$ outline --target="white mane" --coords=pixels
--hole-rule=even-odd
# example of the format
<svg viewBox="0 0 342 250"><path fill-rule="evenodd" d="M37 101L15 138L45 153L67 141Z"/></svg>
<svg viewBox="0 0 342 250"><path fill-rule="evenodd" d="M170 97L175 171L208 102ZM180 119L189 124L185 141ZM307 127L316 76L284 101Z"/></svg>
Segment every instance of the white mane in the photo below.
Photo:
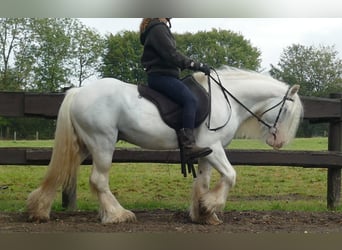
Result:
<svg viewBox="0 0 342 250"><path fill-rule="evenodd" d="M241 69L229 66L223 66L217 70L218 75L219 74L220 78L234 82L237 81L244 81L248 80L259 81L274 83L277 82L278 84L281 83L285 85L287 85L285 83L281 82L280 81L273 78L269 75L256 72L251 70ZM206 77L202 72L197 72L193 74L194 77L198 82L202 83L206 82L207 75ZM215 74L212 75L215 76Z"/></svg>

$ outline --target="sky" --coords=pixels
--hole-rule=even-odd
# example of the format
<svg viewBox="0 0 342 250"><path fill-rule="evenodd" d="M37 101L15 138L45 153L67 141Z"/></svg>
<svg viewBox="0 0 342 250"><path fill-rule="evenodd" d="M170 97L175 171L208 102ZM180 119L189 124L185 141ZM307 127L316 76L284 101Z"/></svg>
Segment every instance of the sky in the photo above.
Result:
<svg viewBox="0 0 342 250"><path fill-rule="evenodd" d="M205 31L209 31L214 28L217 29L230 30L240 34L252 44L252 46L257 47L261 52L261 71L267 71L271 68L269 64L277 65L282 53L285 48L294 44L299 44L307 46L313 45L317 47L321 45L328 46L335 46L335 49L339 52L338 57L342 59L342 18L172 18L172 32L179 33ZM140 18L81 18L80 20L86 25L96 30L100 33L104 35L112 33L113 34L124 30L137 31L141 20Z"/></svg>

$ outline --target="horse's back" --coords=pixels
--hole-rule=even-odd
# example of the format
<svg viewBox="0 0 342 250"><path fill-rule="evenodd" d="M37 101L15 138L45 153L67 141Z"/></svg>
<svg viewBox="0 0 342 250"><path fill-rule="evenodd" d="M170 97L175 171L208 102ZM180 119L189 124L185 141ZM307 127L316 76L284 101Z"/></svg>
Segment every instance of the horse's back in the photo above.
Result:
<svg viewBox="0 0 342 250"><path fill-rule="evenodd" d="M104 126L114 122L116 118L116 114L120 113L122 99L127 99L128 92L134 93L134 86L130 86L130 85L113 78L104 78L90 83L78 89L78 92L74 95L73 102L71 106L71 115L74 122L83 126L94 127L98 127L102 124Z"/></svg>
<svg viewBox="0 0 342 250"><path fill-rule="evenodd" d="M93 108L100 107L104 108L103 105L108 106L109 104L113 105L121 98L129 92L133 93L135 91L136 93L136 88L134 85L125 83L117 79L111 78L104 78L92 82L80 88L77 94L74 99L73 109L78 112L82 112L91 110Z"/></svg>
<svg viewBox="0 0 342 250"><path fill-rule="evenodd" d="M135 85L126 83L114 78L103 78L89 83L83 87L80 88L80 96L82 96L85 98L90 98L94 99L98 98L102 98L105 96L119 96L125 92L130 89L132 90L136 90L136 86Z"/></svg>

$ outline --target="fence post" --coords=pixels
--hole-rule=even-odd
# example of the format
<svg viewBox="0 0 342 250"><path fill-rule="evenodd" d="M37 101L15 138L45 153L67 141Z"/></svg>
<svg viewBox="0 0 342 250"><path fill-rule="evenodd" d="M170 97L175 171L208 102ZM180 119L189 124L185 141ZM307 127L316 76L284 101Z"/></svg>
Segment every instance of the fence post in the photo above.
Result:
<svg viewBox="0 0 342 250"><path fill-rule="evenodd" d="M327 205L328 209L334 210L338 207L340 202L341 182L341 168L328 168L327 181ZM337 151L342 152L342 119L341 117L338 119L330 121L329 126L328 149L330 151ZM342 114L342 93L329 94L331 98L336 98L340 99L340 114Z"/></svg>

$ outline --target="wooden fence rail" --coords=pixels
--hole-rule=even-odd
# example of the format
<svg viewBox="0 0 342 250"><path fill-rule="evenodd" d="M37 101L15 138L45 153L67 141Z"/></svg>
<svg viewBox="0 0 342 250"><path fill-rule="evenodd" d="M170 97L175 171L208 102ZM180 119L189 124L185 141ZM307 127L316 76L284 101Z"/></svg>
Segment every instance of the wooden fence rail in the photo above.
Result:
<svg viewBox="0 0 342 250"><path fill-rule="evenodd" d="M342 157L341 153L333 151L319 152L321 151L291 151L251 150L227 149L226 154L233 165L271 166L285 166L292 167L315 168L341 168L342 164ZM113 162L154 163L170 163L168 164L180 163L179 150L148 150L137 148L116 148L112 161ZM0 165L48 165L51 157L52 152L52 148L40 148L11 147L7 148L0 148ZM90 156L81 164L85 165L89 165L93 162Z"/></svg>
<svg viewBox="0 0 342 250"><path fill-rule="evenodd" d="M342 125L341 121L342 107L342 94L334 94L329 98L322 98L302 97L305 113L304 118L316 123L321 122L325 122L329 123L328 151L316 152L318 151L284 151L262 150L225 150L232 164L237 165L270 166L291 166L311 168L328 168L327 181L327 205L329 209L335 209L339 206L340 200L341 180L342 158ZM64 93L44 93L8 92L0 92L0 116L13 117L37 116L52 119L56 118L61 103L64 97ZM52 152L52 148L0 148L0 165L48 165ZM166 150L160 151L136 149L122 149L118 148L113 156L113 162L135 162L180 163L179 154L177 150ZM63 205L72 208L76 206L75 193L63 193ZM91 164L91 158L87 158L82 164Z"/></svg>

